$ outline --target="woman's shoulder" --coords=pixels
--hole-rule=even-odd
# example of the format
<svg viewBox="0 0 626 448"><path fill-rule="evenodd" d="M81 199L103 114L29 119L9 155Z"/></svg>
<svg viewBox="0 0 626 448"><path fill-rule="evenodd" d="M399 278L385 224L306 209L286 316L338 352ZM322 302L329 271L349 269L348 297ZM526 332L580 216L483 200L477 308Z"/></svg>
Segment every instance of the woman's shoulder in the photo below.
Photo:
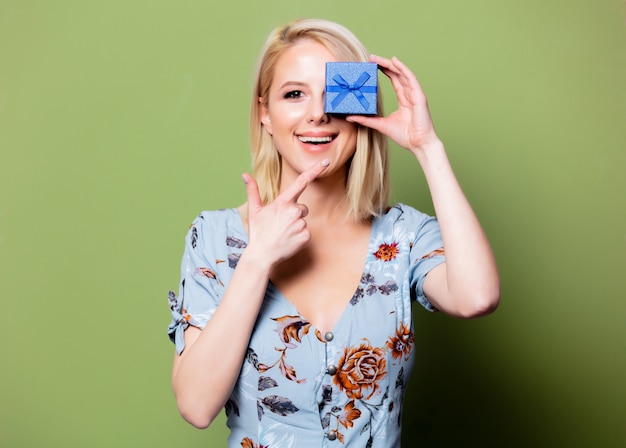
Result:
<svg viewBox="0 0 626 448"><path fill-rule="evenodd" d="M384 223L388 223L392 224L404 222L412 223L421 222L431 219L434 219L434 217L418 210L412 206L402 203L396 203L396 204L387 208L381 215L378 220Z"/></svg>
<svg viewBox="0 0 626 448"><path fill-rule="evenodd" d="M190 226L190 233L197 235L198 238L208 238L212 240L221 239L222 236L246 239L246 234L238 208L223 208L225 209L205 210L200 212L193 220Z"/></svg>
<svg viewBox="0 0 626 448"><path fill-rule="evenodd" d="M239 215L238 208L221 208L223 209L202 210L197 216L194 221L199 221L197 220L206 221L215 221L226 220L235 216Z"/></svg>
<svg viewBox="0 0 626 448"><path fill-rule="evenodd" d="M225 209L205 210L201 211L193 220L190 227L204 228L205 227L218 228L223 227L228 228L241 221L238 209L236 208L223 208Z"/></svg>

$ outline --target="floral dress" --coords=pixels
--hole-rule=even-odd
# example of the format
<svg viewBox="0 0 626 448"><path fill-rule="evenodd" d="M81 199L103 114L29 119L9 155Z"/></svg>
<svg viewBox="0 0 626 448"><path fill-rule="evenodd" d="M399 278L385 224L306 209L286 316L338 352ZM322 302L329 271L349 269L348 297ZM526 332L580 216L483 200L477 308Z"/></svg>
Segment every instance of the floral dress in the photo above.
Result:
<svg viewBox="0 0 626 448"><path fill-rule="evenodd" d="M437 220L403 204L397 204L373 221L367 258L359 284L333 330L323 334L304 318L270 281L236 385L225 407L230 434L229 447L259 448L384 447L400 447L401 411L406 384L413 366L414 339L411 306L415 300L431 312L435 310L424 295L422 287L426 274L435 266L445 261ZM178 297L171 291L168 299L173 318L167 331L179 354L184 350L184 329L190 325L204 328L218 306L247 243L247 235L237 209L202 212L194 221L187 235Z"/></svg>

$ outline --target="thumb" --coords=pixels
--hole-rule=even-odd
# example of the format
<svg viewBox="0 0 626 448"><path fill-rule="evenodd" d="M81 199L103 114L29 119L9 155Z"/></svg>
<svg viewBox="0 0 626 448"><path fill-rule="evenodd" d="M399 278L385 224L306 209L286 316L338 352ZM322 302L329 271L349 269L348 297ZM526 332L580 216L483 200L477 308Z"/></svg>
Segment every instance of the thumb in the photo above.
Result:
<svg viewBox="0 0 626 448"><path fill-rule="evenodd" d="M248 210L249 214L254 213L261 209L263 205L258 189L258 186L255 180L249 174L245 173L241 176L246 186L247 196L247 202Z"/></svg>
<svg viewBox="0 0 626 448"><path fill-rule="evenodd" d="M384 123L381 119L384 117L374 116L351 115L346 117L346 121L358 124L378 131L384 134L386 134L384 130Z"/></svg>

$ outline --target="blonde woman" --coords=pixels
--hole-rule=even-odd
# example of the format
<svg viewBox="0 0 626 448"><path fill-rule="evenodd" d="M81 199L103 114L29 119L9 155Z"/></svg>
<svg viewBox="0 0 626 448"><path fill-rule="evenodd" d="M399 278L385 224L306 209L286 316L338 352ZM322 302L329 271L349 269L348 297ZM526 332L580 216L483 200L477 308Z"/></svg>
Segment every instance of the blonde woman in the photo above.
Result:
<svg viewBox="0 0 626 448"><path fill-rule="evenodd" d="M238 208L202 212L194 221L187 236L178 296L170 293L172 316L169 333L176 346L172 385L181 415L196 428L208 427L224 406L228 417L230 447L399 447L403 394L413 365L414 338L411 308L413 302L457 317L470 318L488 314L498 306L500 291L497 268L488 240L455 178L443 145L435 133L424 94L412 72L399 61L370 55L352 33L341 25L323 20L299 20L272 32L260 56L251 109L252 174L243 174L248 201ZM324 113L325 63L373 61L390 80L398 99L398 109L387 116L336 115ZM388 138L412 153L426 176L437 218L426 215L406 205L388 203Z"/></svg>

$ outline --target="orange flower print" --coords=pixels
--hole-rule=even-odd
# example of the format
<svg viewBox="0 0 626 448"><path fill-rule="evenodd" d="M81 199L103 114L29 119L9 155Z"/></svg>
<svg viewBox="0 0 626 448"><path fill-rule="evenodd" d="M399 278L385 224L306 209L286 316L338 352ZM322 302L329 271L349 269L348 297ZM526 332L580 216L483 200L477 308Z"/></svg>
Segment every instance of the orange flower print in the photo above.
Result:
<svg viewBox="0 0 626 448"><path fill-rule="evenodd" d="M395 242L391 244L384 243L380 245L378 249L373 255L377 260L381 260L386 262L391 261L396 258L399 252L398 245L399 243Z"/></svg>
<svg viewBox="0 0 626 448"><path fill-rule="evenodd" d="M394 359L399 359L404 356L407 360L412 348L414 341L414 336L409 326L405 325L396 329L396 336L388 339L386 346L389 348Z"/></svg>
<svg viewBox="0 0 626 448"><path fill-rule="evenodd" d="M258 445L253 442L250 438L246 437L241 442L241 446L244 448L254 448L258 447ZM256 445L256 447L254 446Z"/></svg>
<svg viewBox="0 0 626 448"><path fill-rule="evenodd" d="M333 380L341 390L343 390L349 398L354 400L372 397L378 390L379 386L378 382L386 375L386 367L385 350L381 348L374 348L367 342L357 347L346 348L343 355L338 364L338 370Z"/></svg>
<svg viewBox="0 0 626 448"><path fill-rule="evenodd" d="M251 439L247 437L245 437L241 442L241 446L244 448L268 448L267 446L258 444Z"/></svg>
<svg viewBox="0 0 626 448"><path fill-rule="evenodd" d="M359 409L355 409L355 403L352 399L345 407L341 413L337 418L339 423L346 428L354 427L353 421L357 419L361 416L361 412Z"/></svg>
<svg viewBox="0 0 626 448"><path fill-rule="evenodd" d="M299 343L301 342L301 338L307 334L310 328L311 324L299 316L290 316L288 315L271 319L277 322L277 327L275 331L277 331L280 339L288 348L296 348L296 345L290 341L294 340Z"/></svg>

